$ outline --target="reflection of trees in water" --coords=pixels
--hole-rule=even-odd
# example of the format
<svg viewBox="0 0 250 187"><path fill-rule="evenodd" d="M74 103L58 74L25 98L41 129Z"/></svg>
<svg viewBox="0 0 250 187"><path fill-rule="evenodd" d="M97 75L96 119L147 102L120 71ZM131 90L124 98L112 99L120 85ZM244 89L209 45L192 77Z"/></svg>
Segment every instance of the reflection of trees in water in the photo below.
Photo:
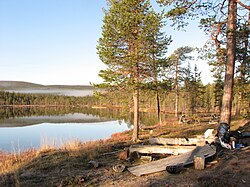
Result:
<svg viewBox="0 0 250 187"><path fill-rule="evenodd" d="M128 128L130 128L133 123L133 113L129 112L125 113L122 109L96 109L85 107L0 107L0 119L6 119L20 117L42 116L58 116L62 115L78 113L83 114L90 115L102 118L110 119L115 120L119 120L119 124L121 124L123 120L128 124ZM140 120L141 124L146 125L153 125L157 123L157 118L156 114L152 113L141 113L141 118Z"/></svg>

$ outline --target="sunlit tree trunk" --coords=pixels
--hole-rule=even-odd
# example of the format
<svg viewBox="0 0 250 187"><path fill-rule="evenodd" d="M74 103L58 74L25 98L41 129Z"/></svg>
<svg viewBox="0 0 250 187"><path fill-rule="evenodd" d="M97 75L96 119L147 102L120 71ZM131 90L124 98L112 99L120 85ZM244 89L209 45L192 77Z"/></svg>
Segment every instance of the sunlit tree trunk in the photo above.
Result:
<svg viewBox="0 0 250 187"><path fill-rule="evenodd" d="M158 87L157 74L155 66L156 66L155 64L155 60L153 56L153 66L154 76L153 74L154 79L155 87L156 85L156 90L155 101L157 109L157 117L158 123L161 123L161 117L160 113L161 113L160 101ZM154 54L153 55L154 57Z"/></svg>
<svg viewBox="0 0 250 187"><path fill-rule="evenodd" d="M179 59L176 60L176 64L175 67L176 65L175 74L175 117L178 117L179 109L178 105L179 107L179 69L178 67L179 63Z"/></svg>
<svg viewBox="0 0 250 187"><path fill-rule="evenodd" d="M139 45L138 44L138 40L135 40L134 49L135 58L134 61L134 83L135 85L133 94L134 110L134 127L132 139L135 143L139 138L139 86L138 88L139 80L139 58L138 49ZM135 38L138 39L138 28L136 28L134 34L135 34Z"/></svg>
<svg viewBox="0 0 250 187"><path fill-rule="evenodd" d="M134 124L133 135L132 139L135 143L138 140L139 136L139 89L136 89L133 94L134 110Z"/></svg>
<svg viewBox="0 0 250 187"><path fill-rule="evenodd" d="M233 93L234 73L235 64L236 48L236 29L237 3L233 0L229 0L228 11L228 16L227 37L227 59L225 77L224 91L223 95L221 112L221 116L220 120L229 124L230 124L231 120L231 115L232 103Z"/></svg>

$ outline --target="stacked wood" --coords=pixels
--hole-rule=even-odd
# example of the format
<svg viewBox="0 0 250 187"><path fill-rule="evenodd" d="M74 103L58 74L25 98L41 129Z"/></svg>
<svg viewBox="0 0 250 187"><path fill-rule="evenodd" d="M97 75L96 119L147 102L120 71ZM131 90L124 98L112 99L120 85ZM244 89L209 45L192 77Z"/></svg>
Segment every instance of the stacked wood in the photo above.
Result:
<svg viewBox="0 0 250 187"><path fill-rule="evenodd" d="M135 152L137 152L141 154L165 154L176 155L185 153L195 149L197 147L195 146L169 146L151 145L132 145L129 147L129 151L130 153Z"/></svg>
<svg viewBox="0 0 250 187"><path fill-rule="evenodd" d="M202 136L198 136L200 137L192 138L151 138L149 139L149 143L152 144L169 145L196 145L201 146L206 144L206 142L209 143L211 143L215 141L215 137L210 137L206 139Z"/></svg>
<svg viewBox="0 0 250 187"><path fill-rule="evenodd" d="M195 149L177 156L170 156L166 158L155 161L153 161L149 163L128 168L129 171L133 174L137 176L140 176L153 173L162 171L166 170L167 166L177 166L181 164L183 167L187 165L192 164L194 161L194 156L197 155L203 156L204 158L208 158L215 155L216 154L216 150L215 146L205 145L203 146L197 146Z"/></svg>

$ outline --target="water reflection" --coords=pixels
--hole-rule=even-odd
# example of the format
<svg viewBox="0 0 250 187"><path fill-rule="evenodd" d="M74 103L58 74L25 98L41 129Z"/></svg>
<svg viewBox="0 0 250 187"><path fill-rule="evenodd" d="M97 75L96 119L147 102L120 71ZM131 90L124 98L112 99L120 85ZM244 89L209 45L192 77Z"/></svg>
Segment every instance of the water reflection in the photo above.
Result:
<svg viewBox="0 0 250 187"><path fill-rule="evenodd" d="M111 134L129 129L133 123L133 113L125 113L118 109L98 109L86 108L64 107L18 107L14 108L10 107L2 107L0 110L0 150L10 151L17 150L23 150L30 147L39 147L45 139L47 143L52 143L54 142L59 145L73 139L77 139L81 141L94 140L106 138L110 137ZM157 123L157 119L155 114L146 113L142 113L140 121L144 125L153 125Z"/></svg>
<svg viewBox="0 0 250 187"><path fill-rule="evenodd" d="M17 127L28 126L45 123L63 123L61 124L68 123L89 123L104 122L113 120L108 118L95 116L90 114L74 113L72 114L50 115L36 116L13 117L9 118L5 118L0 120L0 127Z"/></svg>
<svg viewBox="0 0 250 187"><path fill-rule="evenodd" d="M43 123L38 125L21 127L0 128L0 146L1 150L7 151L11 152L19 150L24 150L31 147L35 147L44 146L43 144L60 146L63 144L73 140L85 141L103 139L110 137L112 133L121 132L128 129L127 124L123 121L120 125L119 121L109 121L105 122L81 123L59 123L55 124L51 123Z"/></svg>

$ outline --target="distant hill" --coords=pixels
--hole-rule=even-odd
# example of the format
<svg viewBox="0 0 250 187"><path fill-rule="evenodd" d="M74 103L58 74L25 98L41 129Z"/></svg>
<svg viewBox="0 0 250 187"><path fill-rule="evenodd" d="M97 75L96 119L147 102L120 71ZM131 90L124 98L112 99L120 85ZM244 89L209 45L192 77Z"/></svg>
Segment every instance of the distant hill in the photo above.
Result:
<svg viewBox="0 0 250 187"><path fill-rule="evenodd" d="M23 89L27 88L31 89L29 88L36 88L36 89L40 88L44 88L45 86L38 84L31 83L27 82L17 81L0 81L0 89L4 90L15 89L20 89L24 88Z"/></svg>
<svg viewBox="0 0 250 187"><path fill-rule="evenodd" d="M93 86L87 85L44 85L27 82L19 81L0 81L0 90L13 92L26 93L33 93L52 94L60 95L77 96L92 95L95 88Z"/></svg>
<svg viewBox="0 0 250 187"><path fill-rule="evenodd" d="M19 81L0 81L0 89L5 90L14 89L12 90L19 89L33 89L31 88L40 89L66 89L87 90L85 89L89 90L94 89L94 87L89 85L44 85L27 82Z"/></svg>

